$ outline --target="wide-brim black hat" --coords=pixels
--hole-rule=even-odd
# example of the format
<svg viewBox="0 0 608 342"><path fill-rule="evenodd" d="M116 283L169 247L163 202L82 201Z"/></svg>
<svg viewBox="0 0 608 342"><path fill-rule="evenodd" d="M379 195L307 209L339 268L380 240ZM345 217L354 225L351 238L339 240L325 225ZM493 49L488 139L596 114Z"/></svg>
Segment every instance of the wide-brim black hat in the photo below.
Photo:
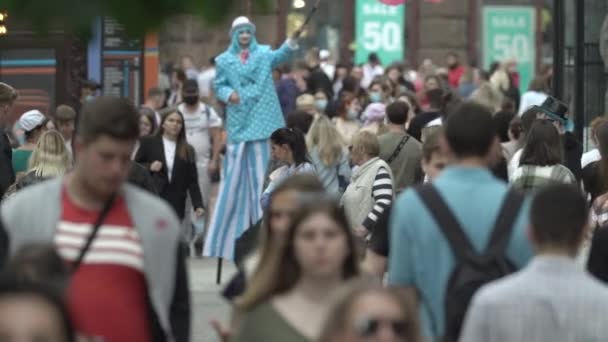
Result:
<svg viewBox="0 0 608 342"><path fill-rule="evenodd" d="M542 104L541 106L536 106L538 110L539 110L550 116L554 116L557 119L563 120L567 120L567 114L569 109L566 104L551 96L549 96Z"/></svg>
<svg viewBox="0 0 608 342"><path fill-rule="evenodd" d="M573 128L573 123L567 116L569 109L567 105L554 97L550 96L539 106L533 106L534 109L547 115L550 119L561 122L565 128L570 132Z"/></svg>

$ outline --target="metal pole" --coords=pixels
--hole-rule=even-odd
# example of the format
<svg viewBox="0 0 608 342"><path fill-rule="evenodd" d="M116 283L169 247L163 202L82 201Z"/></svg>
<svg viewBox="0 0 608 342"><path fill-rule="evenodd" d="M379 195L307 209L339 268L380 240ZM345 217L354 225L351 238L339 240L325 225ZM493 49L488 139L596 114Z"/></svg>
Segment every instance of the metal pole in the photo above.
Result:
<svg viewBox="0 0 608 342"><path fill-rule="evenodd" d="M553 96L563 101L564 90L563 88L564 82L565 62L564 58L565 52L565 11L564 0L554 0L553 12L553 22L554 36L553 53L554 57L553 64L553 81L552 88Z"/></svg>
<svg viewBox="0 0 608 342"><path fill-rule="evenodd" d="M419 50L420 46L420 0L414 0L408 5L407 12L411 14L411 24L408 38L409 44L408 59L412 67L416 67L420 62Z"/></svg>
<svg viewBox="0 0 608 342"><path fill-rule="evenodd" d="M351 56L350 45L354 41L355 19L355 0L344 0L344 14L342 17L342 27L340 49L340 59L346 62L350 61Z"/></svg>
<svg viewBox="0 0 608 342"><path fill-rule="evenodd" d="M221 258L218 259L217 267L216 280L216 284L219 285L221 284L222 274L223 259Z"/></svg>
<svg viewBox="0 0 608 342"><path fill-rule="evenodd" d="M584 21L585 13L585 1L575 1L576 30L575 35L575 78L574 101L575 108L573 113L575 122L575 133L579 141L583 141L584 131L584 127L586 123L585 98L585 25Z"/></svg>
<svg viewBox="0 0 608 342"><path fill-rule="evenodd" d="M285 1L278 1L278 18L277 29L278 31L276 45L278 47L285 41L287 33L287 18L290 10L291 2Z"/></svg>
<svg viewBox="0 0 608 342"><path fill-rule="evenodd" d="M536 65L537 74L539 74L542 69L543 65L542 61L543 59L543 24L542 22L544 6L544 0L535 0L536 14L536 40L535 44L537 53L536 54L535 67Z"/></svg>
<svg viewBox="0 0 608 342"><path fill-rule="evenodd" d="M467 55L469 64L475 64L477 67L479 64L479 41L478 37L479 31L479 21L481 4L479 0L469 0L468 30Z"/></svg>

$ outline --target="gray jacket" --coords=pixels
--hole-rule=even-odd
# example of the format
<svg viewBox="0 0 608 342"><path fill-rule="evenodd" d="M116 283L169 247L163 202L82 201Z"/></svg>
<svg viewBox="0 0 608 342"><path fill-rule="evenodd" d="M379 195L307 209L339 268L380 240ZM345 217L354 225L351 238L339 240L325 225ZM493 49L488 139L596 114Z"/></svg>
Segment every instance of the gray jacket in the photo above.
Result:
<svg viewBox="0 0 608 342"><path fill-rule="evenodd" d="M188 341L190 329L190 303L187 274L183 254L179 244L179 222L171 208L161 200L131 185L124 185L121 192L125 199L129 213L141 239L143 249L144 269L152 309L165 336L154 340ZM61 198L63 179L54 179L27 188L7 200L0 208L0 224L9 235L9 255L14 254L23 245L31 243L45 243L52 244L61 213ZM158 327L153 327L153 335L158 336Z"/></svg>

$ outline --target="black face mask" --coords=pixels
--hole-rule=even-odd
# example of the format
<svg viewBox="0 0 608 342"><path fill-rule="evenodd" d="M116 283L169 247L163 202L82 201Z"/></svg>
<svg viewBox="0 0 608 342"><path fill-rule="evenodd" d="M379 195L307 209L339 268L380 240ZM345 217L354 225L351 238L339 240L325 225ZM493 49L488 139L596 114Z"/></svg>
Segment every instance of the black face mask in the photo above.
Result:
<svg viewBox="0 0 608 342"><path fill-rule="evenodd" d="M198 95L194 95L190 96L187 96L183 97L183 101L188 105L194 105L198 103L199 102L199 98Z"/></svg>

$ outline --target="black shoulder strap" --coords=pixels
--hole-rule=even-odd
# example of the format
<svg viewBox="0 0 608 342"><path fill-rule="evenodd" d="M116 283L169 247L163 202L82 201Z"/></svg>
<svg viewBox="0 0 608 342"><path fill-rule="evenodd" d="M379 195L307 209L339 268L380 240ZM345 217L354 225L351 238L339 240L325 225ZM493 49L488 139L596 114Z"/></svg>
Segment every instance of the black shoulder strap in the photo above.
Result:
<svg viewBox="0 0 608 342"><path fill-rule="evenodd" d="M401 140L400 142L389 158L388 158L386 162L390 165L399 154L402 149L407 142L409 140L410 136L409 134L406 134Z"/></svg>
<svg viewBox="0 0 608 342"><path fill-rule="evenodd" d="M506 195L501 209L497 217L494 230L491 236L486 249L486 255L504 255L510 239L516 219L524 201L524 195L515 189L511 189Z"/></svg>
<svg viewBox="0 0 608 342"><path fill-rule="evenodd" d="M103 209L99 214L93 226L92 231L74 263L72 265L71 272L74 273L79 267L82 263L86 254L90 248L94 239L98 233L99 229L103 222L106 218L114 203L115 195L112 196L104 205Z"/></svg>
<svg viewBox="0 0 608 342"><path fill-rule="evenodd" d="M454 254L458 260L464 260L470 255L476 253L474 248L470 241L463 231L462 227L437 190L432 184L427 184L416 188L418 194L433 216L449 243Z"/></svg>

